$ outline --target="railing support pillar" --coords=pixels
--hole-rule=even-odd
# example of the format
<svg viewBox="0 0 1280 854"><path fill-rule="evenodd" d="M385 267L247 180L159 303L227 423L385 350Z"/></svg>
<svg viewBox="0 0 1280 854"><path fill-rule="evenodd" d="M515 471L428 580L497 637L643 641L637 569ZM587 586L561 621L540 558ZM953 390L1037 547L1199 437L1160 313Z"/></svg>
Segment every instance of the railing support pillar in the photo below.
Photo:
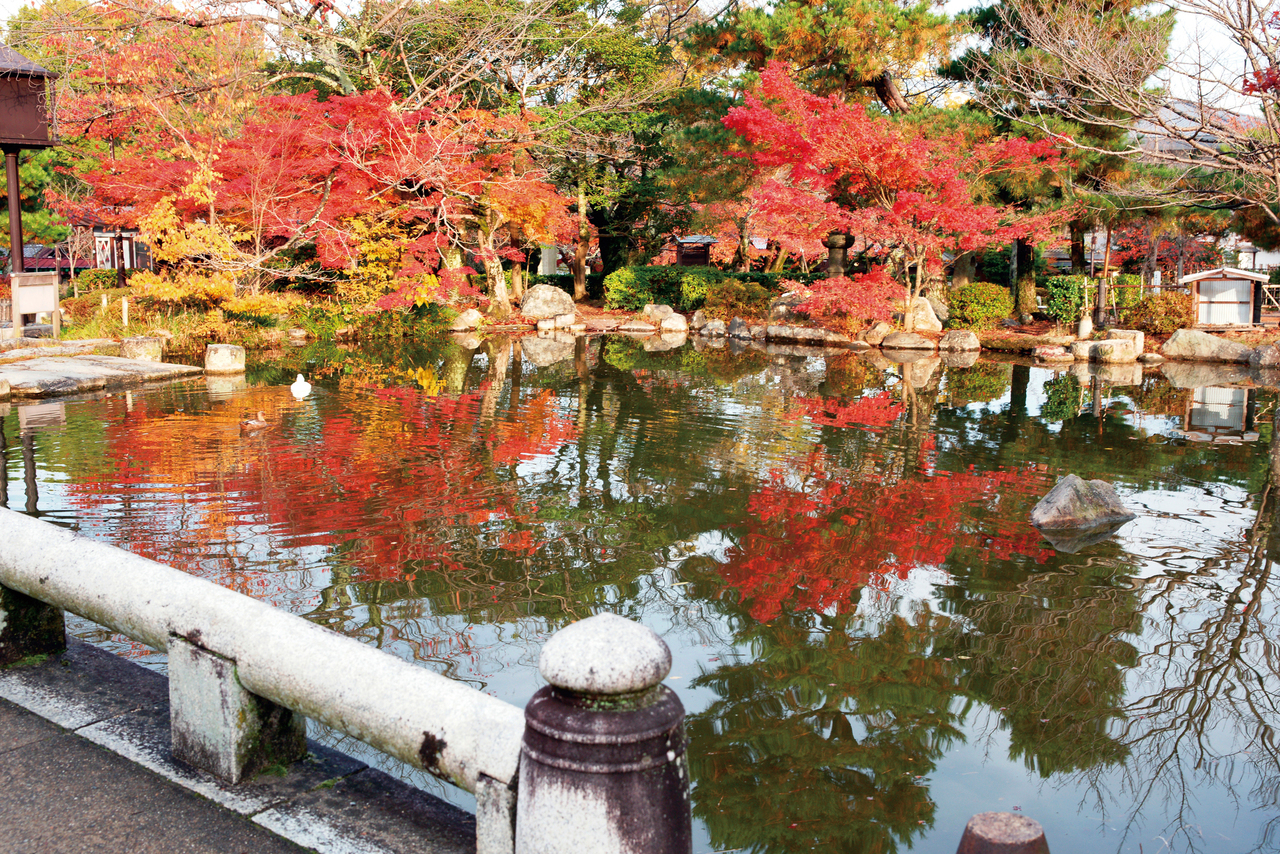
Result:
<svg viewBox="0 0 1280 854"><path fill-rule="evenodd" d="M55 654L66 649L64 617L61 610L17 591L0 586L0 667L6 667L30 658Z"/></svg>
<svg viewBox="0 0 1280 854"><path fill-rule="evenodd" d="M476 791L476 854L512 854L515 845L516 793L512 787L482 773L478 777Z"/></svg>
<svg viewBox="0 0 1280 854"><path fill-rule="evenodd" d="M967 824L956 854L1050 854L1043 828L1038 822L1026 816L1015 813L987 812L974 815Z"/></svg>
<svg viewBox="0 0 1280 854"><path fill-rule="evenodd" d="M176 758L212 774L228 784L234 784L268 766L289 764L306 754L305 717L250 692L239 683L234 661L198 646L185 638L172 636L168 645L172 752Z"/></svg>
<svg viewBox="0 0 1280 854"><path fill-rule="evenodd" d="M536 693L527 706L519 776L515 851L521 854L684 854L692 850L691 815L683 708L675 693L660 683L671 669L671 654L665 643L650 629L614 614L600 614L558 631L542 649L539 667L549 685Z"/></svg>

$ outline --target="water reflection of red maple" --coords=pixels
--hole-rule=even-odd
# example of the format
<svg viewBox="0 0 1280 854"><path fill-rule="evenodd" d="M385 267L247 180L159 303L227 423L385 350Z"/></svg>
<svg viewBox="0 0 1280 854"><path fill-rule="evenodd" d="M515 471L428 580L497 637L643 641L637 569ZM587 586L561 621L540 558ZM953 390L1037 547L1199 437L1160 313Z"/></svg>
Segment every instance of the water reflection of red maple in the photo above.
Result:
<svg viewBox="0 0 1280 854"><path fill-rule="evenodd" d="M892 579L905 579L913 568L943 567L956 547L979 548L995 559L1022 553L1041 563L1052 551L1041 546L1041 537L1031 526L1008 523L998 531L987 530L977 517L981 509L993 507L1012 492L1028 496L1041 487L1044 476L1034 472L1001 470L986 472L935 472L927 464L899 476L861 476L841 468L835 476L825 474L822 457L805 462L808 470L802 481L793 474L776 469L748 502L748 518L735 528L741 533L720 572L728 584L737 589L755 619L768 623L786 609L842 612L857 606L863 587L885 589Z"/></svg>
<svg viewBox="0 0 1280 854"><path fill-rule="evenodd" d="M411 389L393 389L348 399L344 406L307 425L303 413L283 400L246 399L238 406L199 417L150 411L142 403L127 418L106 423L104 456L108 464L68 486L72 504L88 509L127 484L138 498L122 512L148 516L146 524L121 519L109 535L134 552L173 563L176 554L201 553L200 564L231 588L249 582L237 572L244 560L231 555L219 558L216 544L236 540L235 526L251 524L267 529L271 548L282 551L316 545L341 551L344 562L363 579L396 579L418 567L452 570L474 566L476 553L490 547L528 555L542 545L541 531L531 523L538 507L521 496L512 465L553 451L576 438L576 425L560 416L552 391L537 394L514 406L509 414L485 423L480 416L482 394L431 398ZM273 428L247 438L238 432L242 409L264 409ZM171 513L146 492L178 492L199 521Z"/></svg>

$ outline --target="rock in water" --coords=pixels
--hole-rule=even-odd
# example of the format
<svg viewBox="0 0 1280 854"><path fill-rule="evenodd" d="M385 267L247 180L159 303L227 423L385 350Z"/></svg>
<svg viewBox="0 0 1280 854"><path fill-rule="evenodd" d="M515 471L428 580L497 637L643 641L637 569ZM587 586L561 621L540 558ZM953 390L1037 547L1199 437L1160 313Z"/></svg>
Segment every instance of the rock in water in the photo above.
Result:
<svg viewBox="0 0 1280 854"><path fill-rule="evenodd" d="M1075 475L1067 475L1056 483L1032 510L1032 524L1042 531L1051 531L1056 534L1077 531L1081 534L1090 534L1097 529L1109 528L1113 531L1138 515L1125 508L1115 490L1104 480L1085 480Z"/></svg>

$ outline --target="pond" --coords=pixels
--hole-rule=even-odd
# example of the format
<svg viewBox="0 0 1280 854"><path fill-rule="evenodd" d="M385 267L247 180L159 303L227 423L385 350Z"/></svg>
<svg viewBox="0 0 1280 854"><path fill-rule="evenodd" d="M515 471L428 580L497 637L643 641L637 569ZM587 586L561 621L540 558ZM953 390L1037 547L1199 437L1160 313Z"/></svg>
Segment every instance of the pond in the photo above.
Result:
<svg viewBox="0 0 1280 854"><path fill-rule="evenodd" d="M687 709L697 851L954 852L966 819L985 810L1021 811L1043 823L1053 851L1270 851L1280 847L1280 763L1276 743L1280 616L1270 580L1280 541L1271 437L1277 393L1244 371L1182 366L1099 377L1008 362L890 364L878 356L680 347L660 352L622 339L434 341L389 350L314 348L278 354L237 380L206 379L96 398L2 406L7 504L241 591L522 706L541 683L536 667L541 643L563 624L605 610L648 624L673 648L672 686ZM1139 517L1103 543L1059 552L1026 522L1030 508L1067 472L1109 481ZM74 633L163 670L164 657L81 620ZM401 768L400 774L464 805L466 796ZM315 388L298 402L287 387L300 370ZM245 435L238 424L261 409L271 426Z"/></svg>

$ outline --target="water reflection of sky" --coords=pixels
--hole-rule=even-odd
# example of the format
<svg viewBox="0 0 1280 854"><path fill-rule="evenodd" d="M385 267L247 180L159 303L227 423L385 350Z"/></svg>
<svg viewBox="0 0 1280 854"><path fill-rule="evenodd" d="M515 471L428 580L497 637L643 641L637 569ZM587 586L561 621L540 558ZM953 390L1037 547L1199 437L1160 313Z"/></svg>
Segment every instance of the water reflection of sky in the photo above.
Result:
<svg viewBox="0 0 1280 854"><path fill-rule="evenodd" d="M1088 385L1070 390L1081 406L1055 411L1049 371L1023 369L1020 397L1011 366L936 372L920 389L852 362L699 359L663 363L631 349L592 354L585 379L564 364L502 377L494 421L476 421L498 360L476 354L467 373L472 404L443 421L454 397L431 398L390 378L391 396L347 383L342 372L316 378L319 394L296 406L275 394L294 369L211 401L198 384L65 405L65 423L42 426L35 439L40 510L105 540L171 550L173 563L522 705L540 684L536 657L554 622L604 609L641 619L665 637L675 654L671 678L701 742L789 774L784 793L761 792L758 806L720 821L706 799L733 800L752 777L741 765L722 765L725 782L695 772L698 852L736 845L762 851L806 850L804 814L869 830L828 838L825 846L951 852L972 813L1015 808L1045 823L1053 851L1270 851L1271 780L1280 778L1273 751L1276 603L1268 588L1271 547L1253 531L1266 480L1267 443L1195 446L1178 436L1181 393L1148 380L1141 389L1106 388L1104 421L1092 420ZM1056 477L1071 470L1112 479L1138 517L1110 541L1072 555L1055 555L1026 527L1026 510ZM406 522L396 501L415 501L404 478L442 464L476 502L438 505L450 518ZM235 413L277 403L279 428L256 440L236 435ZM9 506L25 501L16 412L6 419ZM164 658L73 620L72 630L160 669ZM373 475L354 508L347 484L328 482L356 454ZM468 556L473 574L434 584L437 554ZM1123 762L1072 767L1084 747L1104 756L1123 745ZM456 478L493 469L490 456L511 460L499 482ZM346 528L365 515L395 522L370 535ZM1074 686L1064 705L1038 709L1059 683ZM754 618L755 597L780 600L774 617ZM455 352L419 361L445 377ZM380 555L410 555L402 567L369 563ZM807 761L834 762L823 775L801 774ZM440 791L436 781L399 769L420 785ZM334 440L350 443L333 456L318 451ZM884 542L858 539L866 525ZM189 447L165 450L170 434ZM1094 698L1115 691L1114 708Z"/></svg>

